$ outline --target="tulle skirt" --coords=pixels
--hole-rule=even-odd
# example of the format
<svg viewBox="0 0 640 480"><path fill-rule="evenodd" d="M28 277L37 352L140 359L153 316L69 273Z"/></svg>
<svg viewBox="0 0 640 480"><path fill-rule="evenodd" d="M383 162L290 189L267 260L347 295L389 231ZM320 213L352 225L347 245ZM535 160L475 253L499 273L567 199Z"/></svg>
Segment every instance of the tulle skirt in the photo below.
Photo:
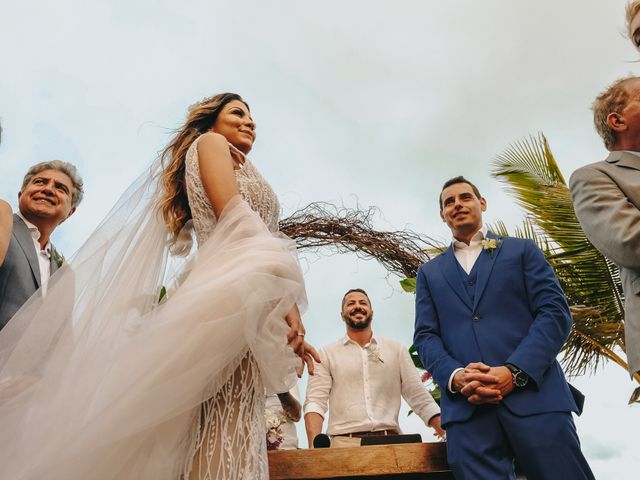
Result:
<svg viewBox="0 0 640 480"><path fill-rule="evenodd" d="M219 395L246 357L255 365L250 381L229 396L269 392L284 392L293 386L299 360L286 344L287 326L283 318L295 302L302 308L305 301L303 281L292 241L269 232L258 217L238 195L227 206L211 236L185 265L167 269L166 232L156 214L137 208L123 216L121 206L115 210L70 262L52 277L46 299L35 295L0 333L0 478L16 480L127 479L179 479L191 463L195 445L202 436L202 404ZM264 422L255 423L255 411L240 412L229 409L246 428L237 430L239 435L255 435L264 443ZM157 302L162 284L168 281L167 270L176 281L163 302ZM130 194L125 201L142 201L149 192L143 189ZM230 430L224 434L231 443L239 441ZM255 455L261 456L264 471L264 444ZM243 449L253 448L254 443L240 441ZM263 403L253 403L254 410Z"/></svg>

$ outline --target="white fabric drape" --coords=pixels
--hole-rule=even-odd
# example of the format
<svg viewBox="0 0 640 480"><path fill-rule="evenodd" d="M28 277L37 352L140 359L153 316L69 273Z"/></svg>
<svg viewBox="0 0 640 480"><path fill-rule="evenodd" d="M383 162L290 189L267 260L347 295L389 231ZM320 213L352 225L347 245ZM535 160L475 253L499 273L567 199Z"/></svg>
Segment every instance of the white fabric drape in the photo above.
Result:
<svg viewBox="0 0 640 480"><path fill-rule="evenodd" d="M295 382L295 367L300 363L286 343L287 326L283 318L294 303L304 308L305 296L302 276L291 240L273 235L239 195L224 210L212 235L187 262L172 259L168 253L166 228L155 209L156 179L161 167L157 164L131 187L71 261L51 278L47 298L32 297L0 333L0 479L41 479L177 479L194 436L193 423L203 401L213 396L237 366L232 364L250 347L260 369L263 381L270 392L287 391ZM157 305L161 285L170 286L178 278L180 285L169 289L168 299Z"/></svg>

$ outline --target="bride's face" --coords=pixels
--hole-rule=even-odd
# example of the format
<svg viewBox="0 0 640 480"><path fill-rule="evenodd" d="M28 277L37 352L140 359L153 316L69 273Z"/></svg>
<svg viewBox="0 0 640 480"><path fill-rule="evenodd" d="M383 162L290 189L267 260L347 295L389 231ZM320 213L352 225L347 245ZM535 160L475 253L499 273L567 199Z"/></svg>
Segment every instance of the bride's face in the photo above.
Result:
<svg viewBox="0 0 640 480"><path fill-rule="evenodd" d="M224 136L228 142L247 155L251 149L256 136L255 131L255 124L252 119L248 108L244 103L238 100L233 100L224 106L213 126L210 130Z"/></svg>

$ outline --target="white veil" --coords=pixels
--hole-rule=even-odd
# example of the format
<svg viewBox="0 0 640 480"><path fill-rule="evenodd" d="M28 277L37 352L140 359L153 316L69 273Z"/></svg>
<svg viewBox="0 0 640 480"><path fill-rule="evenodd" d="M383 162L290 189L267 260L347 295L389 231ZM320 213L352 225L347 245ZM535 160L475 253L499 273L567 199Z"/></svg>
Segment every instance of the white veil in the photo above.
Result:
<svg viewBox="0 0 640 480"><path fill-rule="evenodd" d="M131 186L75 256L51 278L45 299L36 293L0 332L0 479L35 479L178 479L193 437L193 424L202 402L213 395L233 371L235 359L250 347L260 367L263 381L270 392L287 391L295 382L295 368L300 362L286 343L287 326L283 319L293 302L303 308L305 299L302 276L291 240L273 235L239 195L228 203L211 237L187 260L172 259L167 246L168 232L155 207L157 181L161 169L159 160ZM158 302L162 285L170 287L167 301ZM171 289L177 278L181 286Z"/></svg>

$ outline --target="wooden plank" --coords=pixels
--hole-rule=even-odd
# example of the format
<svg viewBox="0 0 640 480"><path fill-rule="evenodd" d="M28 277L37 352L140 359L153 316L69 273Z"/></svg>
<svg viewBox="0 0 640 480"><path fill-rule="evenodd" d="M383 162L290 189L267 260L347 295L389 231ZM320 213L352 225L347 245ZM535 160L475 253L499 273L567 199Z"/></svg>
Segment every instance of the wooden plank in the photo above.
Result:
<svg viewBox="0 0 640 480"><path fill-rule="evenodd" d="M396 478L417 478L414 474L423 474L423 478L431 478L428 473L434 472L434 478L447 478L441 474L435 475L435 472L449 472L446 456L446 445L442 443L417 443L413 444L402 444L367 446L343 448L309 449L274 451L268 452L270 476L271 480L285 480L297 479L302 480L340 478L359 478L392 475Z"/></svg>

